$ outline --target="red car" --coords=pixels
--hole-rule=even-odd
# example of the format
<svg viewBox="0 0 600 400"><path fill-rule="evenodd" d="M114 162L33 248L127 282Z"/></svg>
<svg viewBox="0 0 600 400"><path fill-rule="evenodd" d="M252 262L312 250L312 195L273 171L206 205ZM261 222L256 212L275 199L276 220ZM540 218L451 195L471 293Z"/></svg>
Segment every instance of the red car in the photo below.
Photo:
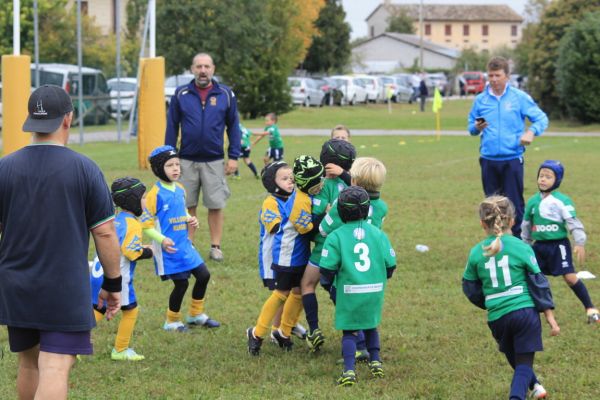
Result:
<svg viewBox="0 0 600 400"><path fill-rule="evenodd" d="M464 88L465 94L479 94L484 90L486 81L483 72L475 71L471 71L469 72L464 72L463 76L465 84Z"/></svg>

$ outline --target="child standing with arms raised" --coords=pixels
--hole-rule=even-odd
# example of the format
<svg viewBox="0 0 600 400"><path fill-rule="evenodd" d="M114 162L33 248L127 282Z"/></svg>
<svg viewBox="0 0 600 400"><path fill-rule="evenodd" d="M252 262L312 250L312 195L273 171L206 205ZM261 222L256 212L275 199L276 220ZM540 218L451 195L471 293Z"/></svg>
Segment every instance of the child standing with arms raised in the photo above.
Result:
<svg viewBox="0 0 600 400"><path fill-rule="evenodd" d="M265 155L264 160L265 165L272 161L279 161L283 159L284 147L283 141L277 123L278 119L276 113L270 113L265 116L265 122L266 126L263 132L259 133L254 133L255 136L260 136L252 143L255 145L264 137L268 135L269 137L269 147Z"/></svg>
<svg viewBox="0 0 600 400"><path fill-rule="evenodd" d="M142 217L144 232L154 240L154 257L156 273L163 280L173 280L174 287L169 298L169 304L163 330L184 332L188 328L182 321L180 309L189 284L188 279L192 274L196 280L192 292L192 300L186 320L187 324L194 326L202 326L210 328L219 327L220 323L208 317L204 312L205 294L210 277L210 273L202 258L188 237L188 224L197 227L198 223L195 217L189 215L185 206L185 192L182 185L177 182L180 177L180 166L178 154L172 146L166 145L153 149L149 159L153 172L159 179L146 195L146 209Z"/></svg>
<svg viewBox="0 0 600 400"><path fill-rule="evenodd" d="M600 314L593 304L587 289L583 282L576 275L571 253L571 244L568 238L568 230L572 234L575 244L573 249L580 267L585 262L585 248L586 236L583 225L577 218L573 202L570 198L557 190L561 183L564 175L564 167L559 161L551 160L546 160L539 166L537 183L540 191L530 198L526 205L522 226L522 238L528 243L533 243L533 248L541 270L545 275L561 276L581 302L587 313L588 323L600 323Z"/></svg>
<svg viewBox="0 0 600 400"><path fill-rule="evenodd" d="M499 350L504 353L509 363L514 370L509 399L514 400L525 400L529 388L532 398L537 399L546 398L546 391L538 381L533 369L535 352L543 350L539 312L543 312L550 327L552 336L558 336L560 329L554 318L552 310L554 306L549 286L545 277L540 271L534 253L530 246L512 235L511 227L514 223L515 213L514 207L508 198L500 196L493 196L485 199L480 205L479 210L480 223L488 237L471 249L463 276L463 291L470 301L477 306L488 311L488 325L499 346Z"/></svg>

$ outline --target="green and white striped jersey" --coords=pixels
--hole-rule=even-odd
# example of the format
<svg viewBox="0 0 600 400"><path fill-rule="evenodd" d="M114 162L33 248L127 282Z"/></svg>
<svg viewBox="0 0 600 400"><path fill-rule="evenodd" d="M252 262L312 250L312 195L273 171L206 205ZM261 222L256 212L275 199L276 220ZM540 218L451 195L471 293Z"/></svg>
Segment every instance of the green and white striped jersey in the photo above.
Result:
<svg viewBox="0 0 600 400"><path fill-rule="evenodd" d="M568 227L566 221L568 219L576 218L576 212L572 201L568 196L556 191L554 191L544 198L541 193L537 193L530 198L527 203L524 214L523 219L531 223L531 233L532 239L542 241L563 239L568 237Z"/></svg>

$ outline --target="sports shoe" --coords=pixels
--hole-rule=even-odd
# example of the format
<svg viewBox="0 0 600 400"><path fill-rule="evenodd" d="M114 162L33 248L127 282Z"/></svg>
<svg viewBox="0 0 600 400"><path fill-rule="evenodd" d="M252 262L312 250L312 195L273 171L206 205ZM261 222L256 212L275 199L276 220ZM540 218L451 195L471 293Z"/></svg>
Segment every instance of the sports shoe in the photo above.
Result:
<svg viewBox="0 0 600 400"><path fill-rule="evenodd" d="M592 309L588 309L587 312L588 324L591 324L600 323L600 314L598 310L593 308Z"/></svg>
<svg viewBox="0 0 600 400"><path fill-rule="evenodd" d="M361 349L363 350L357 350L355 354L355 362L358 363L365 363L369 361L370 356L369 352L365 349ZM345 359L341 358L336 361L336 364L343 364Z"/></svg>
<svg viewBox="0 0 600 400"><path fill-rule="evenodd" d="M279 329L271 332L271 338L274 339L279 346L281 348L285 351L291 351L293 346L293 344L290 337L286 337L281 333Z"/></svg>
<svg viewBox="0 0 600 400"><path fill-rule="evenodd" d="M258 338L254 336L253 331L253 327L251 327L247 329L246 333L248 341L248 351L250 355L257 356L260 354L260 350L263 340L262 338Z"/></svg>
<svg viewBox="0 0 600 400"><path fill-rule="evenodd" d="M220 327L220 323L217 321L208 317L205 313L195 316L191 316L189 314L186 318L186 323L193 327L200 326L208 328L215 328Z"/></svg>
<svg viewBox="0 0 600 400"><path fill-rule="evenodd" d="M299 338L303 340L305 340L307 335L307 332L305 327L298 323L297 325L292 328L291 333Z"/></svg>
<svg viewBox="0 0 600 400"><path fill-rule="evenodd" d="M240 180L242 179L240 175L234 175L233 174L232 179L236 180Z"/></svg>
<svg viewBox="0 0 600 400"><path fill-rule="evenodd" d="M316 328L313 332L307 334L306 339L306 341L311 352L315 352L319 350L320 346L324 343L325 339L325 338L320 329Z"/></svg>
<svg viewBox="0 0 600 400"><path fill-rule="evenodd" d="M163 329L167 331L180 332L187 332L189 328L180 321L169 323L166 320L163 326Z"/></svg>
<svg viewBox="0 0 600 400"><path fill-rule="evenodd" d="M117 361L140 361L145 359L146 358L142 355L138 354L132 348L128 348L118 353L114 347L111 353L111 359Z"/></svg>
<svg viewBox="0 0 600 400"><path fill-rule="evenodd" d="M535 383L532 390L529 395L529 399L543 399L547 397L547 393L544 387L539 383Z"/></svg>
<svg viewBox="0 0 600 400"><path fill-rule="evenodd" d="M369 363L369 369L371 373L372 376L378 378L383 378L385 375L383 370L382 363L379 361L372 361L370 362Z"/></svg>
<svg viewBox="0 0 600 400"><path fill-rule="evenodd" d="M347 370L346 372L345 370L337 380L337 385L340 386L351 386L355 385L357 381L355 371L353 370Z"/></svg>
<svg viewBox="0 0 600 400"><path fill-rule="evenodd" d="M223 261L224 257L223 258L223 253L220 248L212 247L211 246L209 254L209 258L215 261L219 262Z"/></svg>

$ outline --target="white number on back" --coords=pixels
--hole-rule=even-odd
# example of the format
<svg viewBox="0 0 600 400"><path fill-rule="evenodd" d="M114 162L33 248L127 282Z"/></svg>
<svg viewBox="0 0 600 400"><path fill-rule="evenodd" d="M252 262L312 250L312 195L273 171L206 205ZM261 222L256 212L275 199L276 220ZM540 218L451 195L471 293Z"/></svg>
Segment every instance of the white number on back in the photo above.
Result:
<svg viewBox="0 0 600 400"><path fill-rule="evenodd" d="M371 262L369 258L369 247L365 243L361 242L354 245L354 253L359 255L360 262L355 262L354 264L357 270L361 272L365 272L369 270Z"/></svg>
<svg viewBox="0 0 600 400"><path fill-rule="evenodd" d="M502 269L503 277L505 286L512 286L512 280L510 275L508 255L504 255L500 260L496 267L496 262L495 258L490 258L485 264L485 268L490 271L490 277L492 281L492 287L498 287L498 281L496 268L498 267Z"/></svg>

